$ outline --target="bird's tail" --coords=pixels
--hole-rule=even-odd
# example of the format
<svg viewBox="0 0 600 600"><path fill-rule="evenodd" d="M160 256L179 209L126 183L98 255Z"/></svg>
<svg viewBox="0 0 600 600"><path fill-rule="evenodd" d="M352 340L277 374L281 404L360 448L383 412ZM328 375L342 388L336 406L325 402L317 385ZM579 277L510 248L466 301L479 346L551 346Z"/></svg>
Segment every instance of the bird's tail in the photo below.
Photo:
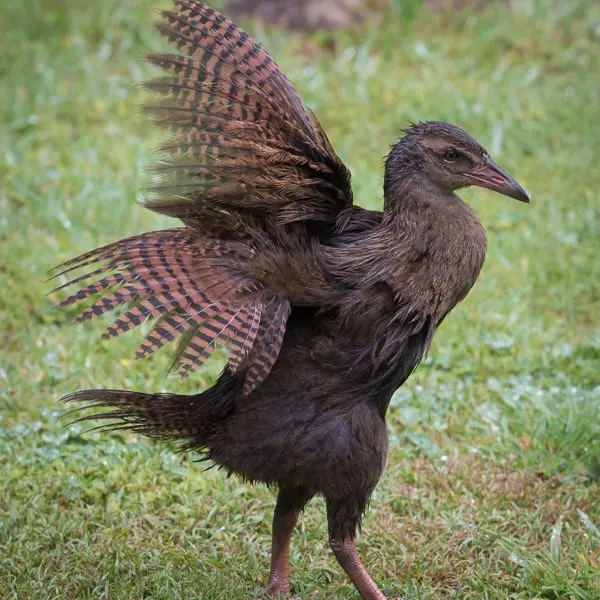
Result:
<svg viewBox="0 0 600 600"><path fill-rule="evenodd" d="M185 450L209 450L210 440L218 426L234 408L235 378L225 373L213 387L201 393L193 395L164 394L152 394L125 390L97 389L78 391L65 396L61 400L68 403L84 403L78 409L104 408L105 412L82 415L75 422L94 420L104 421L98 428L113 430L125 429L140 433L154 439L175 441Z"/></svg>

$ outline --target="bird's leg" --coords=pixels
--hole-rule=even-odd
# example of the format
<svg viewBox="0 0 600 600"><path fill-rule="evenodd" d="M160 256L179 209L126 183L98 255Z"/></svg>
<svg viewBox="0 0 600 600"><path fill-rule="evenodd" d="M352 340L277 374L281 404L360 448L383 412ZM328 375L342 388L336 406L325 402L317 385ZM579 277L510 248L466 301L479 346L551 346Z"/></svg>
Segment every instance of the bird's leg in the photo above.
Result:
<svg viewBox="0 0 600 600"><path fill-rule="evenodd" d="M356 530L360 522L362 507L357 511L352 507L327 500L327 509L330 546L337 560L353 583L363 600L386 600L385 595L381 592L364 567L357 553L354 539Z"/></svg>
<svg viewBox="0 0 600 600"><path fill-rule="evenodd" d="M378 588L362 564L357 552L354 540L351 538L338 539L330 538L330 546L336 558L357 589L363 600L386 600L385 596Z"/></svg>
<svg viewBox="0 0 600 600"><path fill-rule="evenodd" d="M290 593L289 571L290 543L292 533L300 513L313 494L302 488L282 488L279 492L273 518L272 535L271 569L270 568L269 584L261 591L261 595L271 595L275 597L289 597Z"/></svg>

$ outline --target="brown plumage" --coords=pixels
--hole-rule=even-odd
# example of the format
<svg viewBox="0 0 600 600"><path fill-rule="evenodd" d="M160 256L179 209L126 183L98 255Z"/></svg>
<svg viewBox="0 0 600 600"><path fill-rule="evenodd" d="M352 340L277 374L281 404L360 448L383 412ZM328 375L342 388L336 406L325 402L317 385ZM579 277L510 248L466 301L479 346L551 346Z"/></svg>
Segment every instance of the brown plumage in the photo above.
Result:
<svg viewBox="0 0 600 600"><path fill-rule="evenodd" d="M168 76L147 85L164 96L147 109L157 123L172 130L174 138L162 147L166 158L157 169L162 178L145 206L183 221L178 228L135 236L92 251L61 265L54 275L84 272L61 287L80 286L61 305L97 298L77 319L83 321L124 305L124 310L103 336L116 337L152 317L156 323L136 354L144 358L170 342L178 342L177 361L181 375L188 375L220 345L228 347L230 361L212 389L190 396L111 390L88 390L69 395L65 399L110 409L90 418L121 419L120 425L156 438L179 441L185 449L200 451L218 465L245 478L280 488L273 524L273 548L270 581L265 593L289 595L289 556L290 534L300 511L315 493L326 498L330 542L334 553L364 599L384 598L360 563L353 543L364 508L383 470L387 451L385 415L392 392L408 378L427 350L437 326L472 287L483 264L486 240L479 220L454 192L463 186L480 185L527 202L525 191L491 161L485 150L461 128L431 121L412 126L392 148L385 165L384 211L369 211L353 205L349 172L336 155L315 117L304 109L294 89L265 51L225 17L196 0L175 0L176 12L167 11L159 28L181 54L151 56L149 61L167 70Z"/></svg>

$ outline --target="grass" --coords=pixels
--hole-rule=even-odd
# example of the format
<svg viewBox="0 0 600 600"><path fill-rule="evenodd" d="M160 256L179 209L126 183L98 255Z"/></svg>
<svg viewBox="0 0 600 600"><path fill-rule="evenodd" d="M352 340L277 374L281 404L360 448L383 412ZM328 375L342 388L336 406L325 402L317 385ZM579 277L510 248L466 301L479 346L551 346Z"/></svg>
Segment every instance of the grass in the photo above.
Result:
<svg viewBox="0 0 600 600"><path fill-rule="evenodd" d="M598 257L600 190L598 110L600 74L600 7L596 2L515 0L510 7L494 2L479 12L429 14L416 2L394 3L384 21L333 35L299 36L253 28L316 112L354 176L355 198L363 206L381 205L382 156L409 120L442 119L466 126L530 192L533 204L525 206L478 189L462 194L482 217L490 235L487 264L474 292L445 322L425 363L395 396L387 419L392 442L389 465L367 513L360 548L369 569L391 599L600 599L600 264ZM166 221L135 205L159 135L135 112L143 93L132 85L149 77L140 55L162 46L147 23L160 0L107 0L103 2L33 0L0 6L0 237L1 330L0 387L0 598L10 599L248 598L266 581L273 493L203 467L169 448L126 434L89 434L60 420L59 396L71 390L92 386L189 392L212 382L220 367L212 363L190 382L165 377L168 355L140 364L131 361L136 333L110 345L96 340L104 324L68 326L72 314L55 311L44 275L50 266L99 244L164 225ZM357 597L328 551L322 500L311 503L293 541L293 588L302 597L340 599Z"/></svg>

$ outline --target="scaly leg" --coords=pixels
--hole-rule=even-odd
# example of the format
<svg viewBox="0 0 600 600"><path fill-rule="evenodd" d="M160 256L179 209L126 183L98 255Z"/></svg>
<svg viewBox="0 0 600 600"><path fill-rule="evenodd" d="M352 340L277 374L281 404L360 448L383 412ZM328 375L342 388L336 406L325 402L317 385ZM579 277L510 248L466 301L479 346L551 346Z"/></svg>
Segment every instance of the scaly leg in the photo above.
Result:
<svg viewBox="0 0 600 600"><path fill-rule="evenodd" d="M289 597L290 593L289 571L290 541L293 530L301 511L313 495L303 488L291 488L289 489L280 489L273 517L271 564L269 583L262 591L260 595L271 595L275 597Z"/></svg>
<svg viewBox="0 0 600 600"><path fill-rule="evenodd" d="M336 558L356 588L363 600L386 600L385 596L378 588L364 567L358 555L354 540L356 530L363 510L357 511L355 506L346 506L342 503L327 500L329 539L330 546ZM350 505L355 504L353 501Z"/></svg>

